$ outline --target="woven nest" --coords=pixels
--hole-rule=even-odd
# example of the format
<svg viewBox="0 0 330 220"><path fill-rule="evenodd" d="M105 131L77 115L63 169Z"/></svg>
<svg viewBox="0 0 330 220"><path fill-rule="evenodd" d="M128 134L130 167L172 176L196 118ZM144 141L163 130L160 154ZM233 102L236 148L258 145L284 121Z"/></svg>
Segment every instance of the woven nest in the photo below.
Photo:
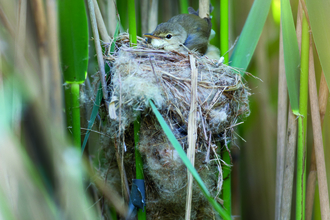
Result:
<svg viewBox="0 0 330 220"><path fill-rule="evenodd" d="M121 34L116 42L116 53L104 56L111 68L111 82L108 88L111 95L110 109L111 121L108 131L112 138L111 146L107 146L108 156L112 158L115 147L120 146L125 147L124 164L128 181L135 178L133 123L140 113L142 117L139 148L144 160L144 169L146 181L147 215L149 219L184 219L187 178L187 169L165 135L151 110L149 100L153 101L183 148L187 149L187 130L191 99L191 65L189 56L194 56L196 60L196 67L198 71L197 106L197 137L195 167L211 194L215 196L221 192L222 180L222 166L230 166L222 161L219 155L222 150L226 150L227 143L233 139L233 130L241 119L249 115L248 95L250 95L240 74L233 68L190 51L185 54L176 52L171 52L153 48L146 44L143 38L138 38L138 43L136 47L129 47L129 38L127 34ZM193 192L193 200L192 219L214 219L214 214L208 203L196 185ZM217 146L221 146L220 150Z"/></svg>

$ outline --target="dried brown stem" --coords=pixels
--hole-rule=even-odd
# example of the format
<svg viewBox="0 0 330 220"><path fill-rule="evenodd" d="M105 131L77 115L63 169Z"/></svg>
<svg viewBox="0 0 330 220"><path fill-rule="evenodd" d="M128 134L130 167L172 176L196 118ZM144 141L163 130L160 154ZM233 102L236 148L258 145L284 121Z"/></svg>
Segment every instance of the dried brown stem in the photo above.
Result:
<svg viewBox="0 0 330 220"><path fill-rule="evenodd" d="M49 63L49 59L46 46L47 40L47 23L45 9L44 4L42 0L31 0L32 7L34 12L33 12L36 25L38 40L38 46L40 61L40 75L42 83L42 93L43 97L44 105L48 110L49 106L49 96L50 78Z"/></svg>
<svg viewBox="0 0 330 220"><path fill-rule="evenodd" d="M192 164L193 166L195 162L195 151L197 136L197 125L196 121L197 115L197 88L198 72L196 66L196 61L193 55L190 55L191 73L191 101L188 126L188 143L187 156ZM186 211L185 218L186 220L190 220L191 218L192 199L193 187L193 178L192 174L188 171L187 170L188 178L187 194L186 203Z"/></svg>
<svg viewBox="0 0 330 220"><path fill-rule="evenodd" d="M20 0L18 6L17 21L16 32L14 37L15 41L15 66L20 66L19 57L21 54L25 55L26 41L26 31L27 9L27 1L25 0ZM13 110L17 112L13 114L18 116L17 117L13 122L12 126L17 138L21 138L21 119L20 117L22 109L18 106ZM19 100L20 96L15 93L14 94L13 99L15 100Z"/></svg>
<svg viewBox="0 0 330 220"><path fill-rule="evenodd" d="M311 27L310 24L309 16L308 13L306 5L304 0L299 0L299 2L301 5L303 10L306 17L306 19L308 23L309 27Z"/></svg>
<svg viewBox="0 0 330 220"><path fill-rule="evenodd" d="M307 220L311 220L312 218L314 200L316 181L316 172L317 174L316 162L315 149L313 144L312 154L311 155L311 159L310 170L308 176L306 192L306 218ZM326 110L329 92L324 74L322 71L321 75L319 91L319 103L320 111L321 127L323 127L324 118Z"/></svg>
<svg viewBox="0 0 330 220"><path fill-rule="evenodd" d="M47 0L46 4L47 4L48 31L48 38L49 52L51 71L52 69L51 78L51 85L50 89L52 95L50 96L51 112L52 117L54 122L59 124L58 125L62 127L61 131L64 131L64 121L62 111L63 96L62 93L63 92L62 85L62 77L60 68L59 53L58 30L57 4L55 0Z"/></svg>
<svg viewBox="0 0 330 220"><path fill-rule="evenodd" d="M149 9L149 16L148 31L149 33L153 31L156 27L158 23L158 0L152 0L152 3L150 8Z"/></svg>
<svg viewBox="0 0 330 220"><path fill-rule="evenodd" d="M320 82L319 95L319 102L320 112L321 126L323 126L324 118L325 115L328 102L329 91L326 80L325 76L322 70Z"/></svg>
<svg viewBox="0 0 330 220"><path fill-rule="evenodd" d="M280 27L280 31L279 68L278 92L278 111L277 116L278 114L277 121L277 150L276 183L276 190L275 213L275 220L279 219L281 210L281 203L283 184L284 172L285 150L286 138L287 110L287 86L285 73L284 58L283 45L282 28L282 24Z"/></svg>
<svg viewBox="0 0 330 220"><path fill-rule="evenodd" d="M98 29L100 33L102 40L106 43L110 43L110 37L107 31L102 15L97 2L96 0L93 0L95 10L95 14L97 22Z"/></svg>
<svg viewBox="0 0 330 220"><path fill-rule="evenodd" d="M27 0L21 0L19 1L18 24L16 32L16 49L15 53L20 53L24 54L25 52L25 48L26 32L27 8Z"/></svg>
<svg viewBox="0 0 330 220"><path fill-rule="evenodd" d="M311 167L313 166L314 168L309 171L308 175L306 191L306 220L310 220L312 219L313 209L314 200L315 192L316 180L317 176L316 165L316 160L315 155L314 144L313 146L311 158Z"/></svg>
<svg viewBox="0 0 330 220"><path fill-rule="evenodd" d="M320 200L321 212L322 219L330 219L330 208L329 203L328 188L326 172L326 168L324 154L322 135L322 129L321 122L319 105L317 96L317 92L315 76L314 63L312 43L312 38L310 38L309 66L309 88L310 102L312 115L312 119L314 142L314 147L316 160L317 174L319 189L319 196ZM312 197L308 199L313 199Z"/></svg>
<svg viewBox="0 0 330 220"><path fill-rule="evenodd" d="M12 37L16 36L15 35L14 30L6 15L3 10L1 6L0 8L0 19L2 24Z"/></svg>
<svg viewBox="0 0 330 220"><path fill-rule="evenodd" d="M37 29L38 41L39 45L43 47L44 46L47 39L47 28L46 17L43 2L42 0L31 0L32 5L34 12L34 16Z"/></svg>
<svg viewBox="0 0 330 220"><path fill-rule="evenodd" d="M293 181L295 162L296 145L297 125L296 116L292 112L290 105L288 113L288 122L287 137L285 157L284 175L282 195L281 204L280 219L290 219L291 213L292 198L293 186ZM303 12L301 4L299 2L298 6L297 21L296 28L296 32L299 50L300 53L301 47L302 23L302 12Z"/></svg>
<svg viewBox="0 0 330 220"><path fill-rule="evenodd" d="M116 159L119 171L120 171L121 180L122 188L123 193L122 193L124 197L127 202L129 201L129 188L126 174L124 166L122 161L123 161L121 157L120 156L119 152L120 148L118 148L116 141L115 139L115 143L116 152L115 150Z"/></svg>
<svg viewBox="0 0 330 220"><path fill-rule="evenodd" d="M96 20L94 7L93 0L88 0L88 5L90 17L91 24L93 33L95 46L97 55L98 64L99 68L100 76L102 87L103 97L106 101L106 103L108 99L107 88L105 77L104 63L101 45L100 42L99 34ZM107 109L108 111L108 104L106 104Z"/></svg>
<svg viewBox="0 0 330 220"><path fill-rule="evenodd" d="M115 0L108 0L107 5L107 15L108 23L107 21L108 27L108 29L111 36L113 36L115 32L116 26L117 17L116 14Z"/></svg>
<svg viewBox="0 0 330 220"><path fill-rule="evenodd" d="M142 34L147 33L148 29L148 4L149 6L148 2L150 1L146 0L142 0L140 1L141 3L141 22Z"/></svg>
<svg viewBox="0 0 330 220"><path fill-rule="evenodd" d="M209 17L210 11L210 0L199 0L199 16L202 18Z"/></svg>
<svg viewBox="0 0 330 220"><path fill-rule="evenodd" d="M280 219L290 219L291 213L292 192L293 186L293 181L295 162L296 141L297 131L297 125L296 116L292 113L291 106L289 108L288 114L289 114L288 118L287 141L287 147L286 151L285 160L284 177L282 194L281 205Z"/></svg>
<svg viewBox="0 0 330 220"><path fill-rule="evenodd" d="M118 166L121 178L122 191L123 193L122 194L124 195L127 202L129 201L129 190L126 173L124 166L124 142L118 145L118 148L116 144L116 138L115 141L116 153L115 151ZM122 113L122 90L121 77L119 73L119 81L120 85L119 92L119 127L118 131L119 135L119 144L120 142L121 127ZM122 150L121 153L120 155L120 146ZM124 133L123 136L124 138Z"/></svg>

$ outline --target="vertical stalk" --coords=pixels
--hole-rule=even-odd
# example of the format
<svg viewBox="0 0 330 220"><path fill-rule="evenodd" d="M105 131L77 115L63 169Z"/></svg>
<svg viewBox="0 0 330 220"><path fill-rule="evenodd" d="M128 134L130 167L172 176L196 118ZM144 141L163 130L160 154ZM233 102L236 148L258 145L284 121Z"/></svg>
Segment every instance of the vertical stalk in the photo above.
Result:
<svg viewBox="0 0 330 220"><path fill-rule="evenodd" d="M220 35L221 33L220 40L220 48L221 54L224 58L224 63L228 63L229 57L229 52L228 54L229 46L229 39L228 41L229 35L229 26L228 17L229 19L228 12L228 0L221 0L220 3Z"/></svg>
<svg viewBox="0 0 330 220"><path fill-rule="evenodd" d="M204 17L208 17L210 13L210 0L199 0L199 17L204 18Z"/></svg>
<svg viewBox="0 0 330 220"><path fill-rule="evenodd" d="M140 7L141 15L141 30L142 34L147 33L148 29L148 11L149 1L147 0L141 0L141 9Z"/></svg>
<svg viewBox="0 0 330 220"><path fill-rule="evenodd" d="M193 167L195 163L195 151L197 136L197 126L196 122L197 112L197 103L196 99L197 91L197 87L198 71L196 67L196 62L194 56L190 55L191 79L191 99L189 116L188 121L188 133L187 137L188 143L187 155ZM187 175L188 179L187 184L186 209L185 218L186 220L190 220L191 218L192 201L193 187L193 177L191 173L187 169Z"/></svg>
<svg viewBox="0 0 330 220"><path fill-rule="evenodd" d="M305 14L303 14L302 27L301 55L301 64L300 83L300 87L299 108L300 116L298 119L298 135L297 158L297 174L296 197L296 219L305 219L305 200L306 178L306 143L307 121L308 97L308 80L309 58L309 34L308 23Z"/></svg>
<svg viewBox="0 0 330 220"><path fill-rule="evenodd" d="M290 105L289 104L288 117L288 122L286 134L286 143L285 160L283 184L281 203L281 209L278 214L276 219L290 219L291 215L292 198L293 190L293 182L295 162L296 152L297 131L297 127L296 116L294 115Z"/></svg>
<svg viewBox="0 0 330 220"><path fill-rule="evenodd" d="M180 13L183 14L188 14L188 1L186 0L180 0Z"/></svg>
<svg viewBox="0 0 330 220"><path fill-rule="evenodd" d="M49 108L49 97L50 79L49 62L49 58L47 52L47 48L46 46L48 42L47 41L47 21L45 13L44 1L40 0L32 0L31 3L33 8L33 12L37 30L39 56L40 62L40 66L41 74L40 74L42 85L42 95L44 103L44 105L48 111Z"/></svg>
<svg viewBox="0 0 330 220"><path fill-rule="evenodd" d="M317 96L317 91L315 75L314 64L313 50L312 46L313 42L310 38L309 59L309 90L311 111L312 119L313 131L314 147L316 159L317 171L318 183L319 185L321 212L322 219L330 219L329 199L328 192L328 187L326 173L326 167L325 163L323 142L322 133L321 119L319 111L320 111L319 104Z"/></svg>
<svg viewBox="0 0 330 220"><path fill-rule="evenodd" d="M296 115L292 112L296 111L292 109L290 104L288 112L288 122L286 134L286 144L285 157L284 176L281 203L280 219L290 219L291 215L292 198L293 190L293 180L295 169L297 137L297 124ZM301 49L302 22L302 8L300 3L298 7L296 27L296 33L299 53L300 55ZM281 18L281 23L282 29L284 24L283 23L285 19ZM283 42L283 50L284 48L284 40ZM293 102L290 99L290 103ZM298 111L298 106L296 110Z"/></svg>
<svg viewBox="0 0 330 220"><path fill-rule="evenodd" d="M104 43L110 43L110 37L107 30L101 13L100 9L96 0L93 0L93 3L95 11L95 15L99 32Z"/></svg>
<svg viewBox="0 0 330 220"><path fill-rule="evenodd" d="M223 166L223 180L224 178L223 185L223 189L222 196L224 209L231 217L231 167ZM230 153L231 152L225 151L222 156L223 156L223 160L228 164L231 164Z"/></svg>
<svg viewBox="0 0 330 220"><path fill-rule="evenodd" d="M136 179L144 179L143 166L142 156L141 155L139 151L139 139L141 122L141 118L140 113L137 118L134 122L134 133L135 151L136 170ZM138 220L145 220L146 218L146 211L142 212L144 211L140 209L138 211Z"/></svg>
<svg viewBox="0 0 330 220"><path fill-rule="evenodd" d="M52 68L51 81L51 94L50 98L51 108L51 114L54 122L55 122L62 128L64 127L63 124L64 123L62 109L63 105L62 74L60 68L59 54L58 23L58 13L57 4L55 0L47 0L47 5L48 31L49 29L48 36L49 48L50 64ZM64 128L59 131L64 133Z"/></svg>
<svg viewBox="0 0 330 220"><path fill-rule="evenodd" d="M79 91L79 84L77 83L72 83L71 85L72 103L72 131L74 143L77 148L80 149L81 145L81 140L80 121L80 110Z"/></svg>
<svg viewBox="0 0 330 220"><path fill-rule="evenodd" d="M316 189L316 172L317 174L315 150L314 145L313 148L311 156L311 163L310 165L307 183L306 196L306 220L311 220L312 218L315 193L318 194L317 190ZM322 70L319 88L319 94L318 98L319 102L319 106L320 110L319 111L321 123L321 128L323 128L324 116L325 116L328 99L329 92L326 81L323 71ZM318 205L318 208L314 207L314 217L315 215L316 213L320 211L320 207ZM313 217L316 220L317 218Z"/></svg>
<svg viewBox="0 0 330 220"><path fill-rule="evenodd" d="M116 27L116 22L114 21L117 21L116 10L115 2L113 1L108 1L107 4L107 25L110 36L114 36L115 31Z"/></svg>
<svg viewBox="0 0 330 220"><path fill-rule="evenodd" d="M151 6L149 8L149 16L148 29L148 33L152 32L156 27L158 23L158 4L159 4L158 0L152 0L151 2Z"/></svg>
<svg viewBox="0 0 330 220"><path fill-rule="evenodd" d="M136 179L144 179L143 168L142 157L139 151L139 143L140 127L141 117L140 114L134 122L134 132L135 150L136 168Z"/></svg>
<svg viewBox="0 0 330 220"><path fill-rule="evenodd" d="M68 134L70 134L70 130L69 127L72 128L72 120L71 103L71 89L69 84L68 86L64 86L64 97L65 103L65 112L66 126Z"/></svg>
<svg viewBox="0 0 330 220"><path fill-rule="evenodd" d="M221 54L224 58L224 63L228 63L229 59L228 49L229 45L229 34L228 27L229 29L228 22L228 0L221 0L220 3L220 48ZM231 215L231 168L229 167L224 167L223 172L223 187L222 198L224 202L224 208L226 212L230 215ZM223 155L223 159L227 164L231 164L230 153L229 151L224 151ZM227 147L230 149L230 146Z"/></svg>
<svg viewBox="0 0 330 220"><path fill-rule="evenodd" d="M67 126L72 127L72 131L74 143L79 150L81 149L80 122L79 84L84 82L86 78L88 65L88 45L89 41L86 9L84 1L57 1L59 17L59 24L61 59L63 78L66 84L69 85L65 89L65 100L66 110ZM58 65L56 56L53 56L51 64ZM53 48L51 53L56 53L56 48ZM52 43L54 47L57 42L53 41ZM57 4L54 1L52 5Z"/></svg>
<svg viewBox="0 0 330 220"><path fill-rule="evenodd" d="M320 206L321 208L319 193L319 189L318 184L316 184L315 189L314 207L313 218L315 220L322 220L321 215Z"/></svg>
<svg viewBox="0 0 330 220"><path fill-rule="evenodd" d="M113 220L117 220L118 218L117 219L117 214L116 209L112 206L109 207L110 211L109 209L111 219Z"/></svg>
<svg viewBox="0 0 330 220"><path fill-rule="evenodd" d="M276 183L275 218L276 220L280 219L281 213L282 192L283 186L284 178L285 144L286 146L285 139L286 135L287 103L287 86L285 72L284 60L283 45L282 24L280 24L280 45L279 52L280 50L279 63L278 98L277 128L277 151L276 174Z"/></svg>
<svg viewBox="0 0 330 220"><path fill-rule="evenodd" d="M212 28L215 32L215 37L211 39L210 43L215 46L219 48L220 48L220 28L218 24L218 18L220 11L220 5L218 8L217 6L221 3L216 0L210 0L211 4L214 8L214 9L210 14L212 17L211 21L212 23ZM218 10L219 8L219 12Z"/></svg>
<svg viewBox="0 0 330 220"><path fill-rule="evenodd" d="M100 77L102 85L103 98L107 101L108 97L107 89L107 85L105 80L106 76L104 67L104 63L102 50L99 36L98 27L95 14L95 10L93 0L88 0L88 5L91 23L94 39L95 47L97 55L98 65L99 67ZM105 106L108 107L108 105Z"/></svg>
<svg viewBox="0 0 330 220"><path fill-rule="evenodd" d="M128 6L129 24L129 34L130 42L131 44L135 44L137 43L136 28L136 23L135 6L135 0L128 0Z"/></svg>
<svg viewBox="0 0 330 220"><path fill-rule="evenodd" d="M128 10L127 6L128 4L128 0L121 0L119 1L115 1L117 6L118 11L120 18L119 20L121 24L121 30L125 30L126 31L128 27L128 13L127 15Z"/></svg>
<svg viewBox="0 0 330 220"><path fill-rule="evenodd" d="M18 2L17 23L17 28L16 33L14 38L15 40L15 64L13 65L20 65L19 58L20 60L20 55L25 54L26 40L26 35L27 5L27 1L25 0L21 0ZM21 110L22 106L19 106L20 101L19 100L21 99L15 90L13 92L13 103L16 103L15 107L12 108L16 110L12 111L13 119L15 118L12 125L15 133L18 138L19 139L20 139L21 129L20 117L22 109ZM0 17L2 17L1 14Z"/></svg>

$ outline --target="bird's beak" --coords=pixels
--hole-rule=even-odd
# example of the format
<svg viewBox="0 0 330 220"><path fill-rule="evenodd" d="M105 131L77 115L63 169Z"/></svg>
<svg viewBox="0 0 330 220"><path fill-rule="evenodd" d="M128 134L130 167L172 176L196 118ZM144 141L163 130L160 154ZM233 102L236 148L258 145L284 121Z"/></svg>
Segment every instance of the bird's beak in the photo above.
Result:
<svg viewBox="0 0 330 220"><path fill-rule="evenodd" d="M163 39L161 37L155 36L154 35L150 33L147 33L143 35L146 36L144 37L155 39Z"/></svg>

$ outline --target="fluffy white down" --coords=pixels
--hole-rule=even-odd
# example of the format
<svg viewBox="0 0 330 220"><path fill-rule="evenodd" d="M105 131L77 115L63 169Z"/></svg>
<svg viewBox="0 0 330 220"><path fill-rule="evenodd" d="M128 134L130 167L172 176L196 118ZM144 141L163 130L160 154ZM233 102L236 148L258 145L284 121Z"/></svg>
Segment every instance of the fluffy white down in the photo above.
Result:
<svg viewBox="0 0 330 220"><path fill-rule="evenodd" d="M220 110L212 110L210 111L210 115L212 119L209 121L214 124L219 124L223 122L226 122L227 120L227 114L225 110L226 109L221 109L223 110L218 111Z"/></svg>
<svg viewBox="0 0 330 220"><path fill-rule="evenodd" d="M124 99L128 101L130 99L135 101L138 100L142 101L141 98L147 103L149 99L154 100L154 101L157 106L162 107L165 102L165 96L163 95L162 88L157 85L159 84L152 83L145 78L138 77L134 76L129 76L123 80L122 83L122 92L128 96L124 98Z"/></svg>

